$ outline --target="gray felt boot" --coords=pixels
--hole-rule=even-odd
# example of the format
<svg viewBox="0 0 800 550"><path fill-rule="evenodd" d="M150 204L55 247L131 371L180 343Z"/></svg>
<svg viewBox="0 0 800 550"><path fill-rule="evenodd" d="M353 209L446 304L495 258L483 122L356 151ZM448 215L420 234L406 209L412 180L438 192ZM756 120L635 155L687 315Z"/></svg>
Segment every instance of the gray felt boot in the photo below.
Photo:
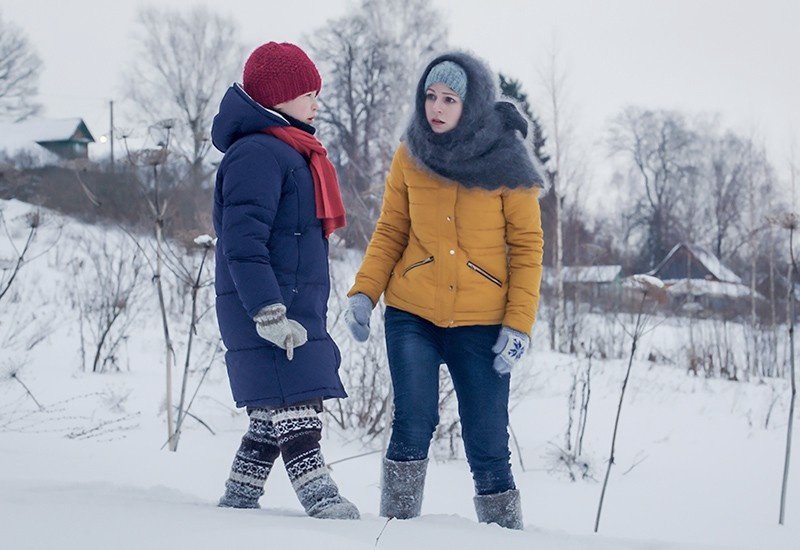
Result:
<svg viewBox="0 0 800 550"><path fill-rule="evenodd" d="M523 525L520 493L517 489L512 489L501 493L486 495L475 495L474 502L479 523L495 523L505 528L522 530Z"/></svg>
<svg viewBox="0 0 800 550"><path fill-rule="evenodd" d="M382 477L382 484L380 508L380 515L384 517L402 519L407 519L419 516L421 510L428 459L409 461L394 461L384 457Z"/></svg>

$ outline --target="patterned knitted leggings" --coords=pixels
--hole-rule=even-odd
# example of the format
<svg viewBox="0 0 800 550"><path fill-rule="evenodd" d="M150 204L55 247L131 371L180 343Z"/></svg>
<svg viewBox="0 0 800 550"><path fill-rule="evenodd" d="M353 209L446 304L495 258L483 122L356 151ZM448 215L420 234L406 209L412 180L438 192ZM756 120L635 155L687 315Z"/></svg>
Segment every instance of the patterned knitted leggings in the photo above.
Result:
<svg viewBox="0 0 800 550"><path fill-rule="evenodd" d="M302 504L309 514L339 498L337 486L331 480L320 449L322 423L318 416L317 409L312 405L300 405L277 409L250 409L250 425L236 454L221 505L242 508L258 508L258 498L263 495L265 482L278 456L282 456L289 478Z"/></svg>

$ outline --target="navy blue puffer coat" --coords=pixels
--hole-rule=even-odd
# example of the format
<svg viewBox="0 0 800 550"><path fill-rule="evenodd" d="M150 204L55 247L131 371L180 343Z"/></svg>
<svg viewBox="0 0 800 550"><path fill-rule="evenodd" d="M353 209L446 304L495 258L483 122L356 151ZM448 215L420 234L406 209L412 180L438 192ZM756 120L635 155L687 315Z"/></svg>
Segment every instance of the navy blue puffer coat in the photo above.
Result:
<svg viewBox="0 0 800 550"><path fill-rule="evenodd" d="M283 406L308 400L347 397L337 372L341 359L339 351L326 329L327 302L330 290L328 260L328 243L316 214L313 182L308 163L294 148L260 130L272 126L287 126L288 122L278 115L260 106L235 84L225 94L213 123L212 142L224 155L216 177L213 222L218 239L216 253L216 311L221 334L227 350L226 361L233 397L239 407ZM308 342L295 350L293 361L288 361L284 350L259 337L252 319L264 306L281 302L287 307L287 317L301 323L308 331Z"/></svg>

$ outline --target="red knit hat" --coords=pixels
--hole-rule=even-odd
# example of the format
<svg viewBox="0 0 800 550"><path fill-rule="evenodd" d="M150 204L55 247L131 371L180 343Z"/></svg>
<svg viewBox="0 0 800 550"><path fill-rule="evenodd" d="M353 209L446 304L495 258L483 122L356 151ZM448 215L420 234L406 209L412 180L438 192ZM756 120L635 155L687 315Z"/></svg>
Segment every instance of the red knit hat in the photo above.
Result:
<svg viewBox="0 0 800 550"><path fill-rule="evenodd" d="M245 63L243 75L243 87L246 93L263 106L270 107L295 98L311 91L319 91L322 85L322 81L316 66L302 49L291 43L268 42L254 50Z"/></svg>

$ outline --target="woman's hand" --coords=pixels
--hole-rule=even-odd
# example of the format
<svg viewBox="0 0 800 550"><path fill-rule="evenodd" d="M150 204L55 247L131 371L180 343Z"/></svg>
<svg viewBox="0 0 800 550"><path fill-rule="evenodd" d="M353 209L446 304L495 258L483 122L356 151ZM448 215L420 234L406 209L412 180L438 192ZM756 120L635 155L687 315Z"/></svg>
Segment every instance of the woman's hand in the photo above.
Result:
<svg viewBox="0 0 800 550"><path fill-rule="evenodd" d="M522 358L530 344L530 338L525 334L505 326L503 326L500 331L497 341L491 350L497 354L493 362L493 366L497 373L501 375L510 374L511 370Z"/></svg>
<svg viewBox="0 0 800 550"><path fill-rule="evenodd" d="M368 339L370 330L370 318L373 304L370 298L362 293L358 293L349 298L348 305L345 315L345 320L354 338L360 342L364 342Z"/></svg>

